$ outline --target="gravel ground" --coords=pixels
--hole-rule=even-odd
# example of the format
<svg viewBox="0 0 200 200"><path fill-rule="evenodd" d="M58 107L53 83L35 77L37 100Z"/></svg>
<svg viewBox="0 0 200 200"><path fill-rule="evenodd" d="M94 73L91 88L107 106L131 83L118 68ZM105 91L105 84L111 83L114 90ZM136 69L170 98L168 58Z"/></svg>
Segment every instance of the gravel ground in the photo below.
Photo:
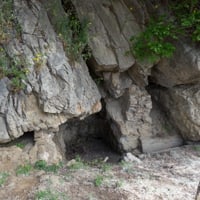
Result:
<svg viewBox="0 0 200 200"><path fill-rule="evenodd" d="M194 146L190 145L172 149L164 152L149 154L143 154L139 156L140 162L131 162L109 163L109 158L106 163L101 160L105 160L105 156L97 160L84 161L80 158L72 160L60 167L57 172L46 172L42 170L31 169L27 175L16 175L15 171L11 172L7 171L9 174L0 188L0 200L33 200L33 199L48 200L131 200L194 200L197 188L200 178L200 146ZM2 161L0 165L4 165ZM106 155L104 151L104 156Z"/></svg>

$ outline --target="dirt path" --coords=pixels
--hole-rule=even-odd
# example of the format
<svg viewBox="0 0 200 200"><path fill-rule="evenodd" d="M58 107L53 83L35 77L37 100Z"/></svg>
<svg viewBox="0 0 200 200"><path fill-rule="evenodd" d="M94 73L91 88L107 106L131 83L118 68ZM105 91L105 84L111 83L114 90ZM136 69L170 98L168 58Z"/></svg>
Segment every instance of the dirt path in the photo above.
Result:
<svg viewBox="0 0 200 200"><path fill-rule="evenodd" d="M128 163L126 162L114 164L104 163L97 160L86 163L79 158L75 162L74 160L67 164L62 166L57 172L47 172L40 170L31 169L28 175L20 175L16 176L15 173L10 173L0 188L0 200L30 200L34 199L47 200L119 200L192 200L194 199L200 177L200 146L187 146L179 148L173 149L169 151L147 155L141 155L140 158L141 162L137 163Z"/></svg>

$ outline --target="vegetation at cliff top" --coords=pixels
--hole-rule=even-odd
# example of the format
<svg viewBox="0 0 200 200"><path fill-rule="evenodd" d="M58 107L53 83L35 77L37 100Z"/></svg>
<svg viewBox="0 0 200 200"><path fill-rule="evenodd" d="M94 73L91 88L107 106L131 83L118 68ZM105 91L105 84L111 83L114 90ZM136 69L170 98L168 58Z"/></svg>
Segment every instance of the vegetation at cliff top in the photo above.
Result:
<svg viewBox="0 0 200 200"><path fill-rule="evenodd" d="M170 12L161 16L156 15L151 18L147 25L145 30L140 34L136 37L132 37L130 40L132 45L130 50L133 55L139 60L143 60L145 59L151 62L157 61L161 58L167 58L172 56L175 50L175 46L174 46L173 42L179 38L184 37L190 38L193 42L200 43L200 2L197 0L185 0L181 1L177 0L175 1L170 1L165 9ZM159 7L161 5L155 5L155 12Z"/></svg>
<svg viewBox="0 0 200 200"><path fill-rule="evenodd" d="M72 3L69 1L64 1L64 3L63 7L66 13L63 13L63 15L60 15L59 5L56 2L50 3L49 8L48 8L52 14L53 12L54 23L55 29L59 37L63 44L65 50L67 54L72 61L76 60L82 57L86 59L90 56L90 52L87 44L88 44L89 35L88 34L88 30L91 23L86 19L86 18L81 21L79 19L75 10Z"/></svg>
<svg viewBox="0 0 200 200"><path fill-rule="evenodd" d="M9 56L4 47L9 41L13 38L19 37L20 33L20 27L14 14L13 7L13 2L12 0L8 0L6 1L0 1L0 54L0 78L7 77L10 79L10 90L13 92L17 92L24 88L25 86L24 81L28 72L27 68L26 67L27 64L25 60L22 55L14 56Z"/></svg>

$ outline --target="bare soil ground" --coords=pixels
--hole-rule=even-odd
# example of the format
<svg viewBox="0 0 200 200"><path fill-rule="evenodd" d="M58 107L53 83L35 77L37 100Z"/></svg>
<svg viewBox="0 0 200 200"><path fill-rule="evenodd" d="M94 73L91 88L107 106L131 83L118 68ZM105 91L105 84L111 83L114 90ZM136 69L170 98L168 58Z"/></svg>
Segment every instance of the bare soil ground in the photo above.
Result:
<svg viewBox="0 0 200 200"><path fill-rule="evenodd" d="M143 154L139 156L141 163L115 162L102 162L103 159L108 156L110 158L112 154L105 151L101 155L96 145L97 150L92 152L94 159L87 159L89 152L84 152L88 155L82 154L82 158L86 159L86 161L80 158L71 161L61 166L57 172L46 172L42 170L31 169L27 175L21 174L17 176L13 161L12 166L8 167L8 163L2 162L0 164L2 169L4 169L1 173L5 173L4 164L6 164L8 176L0 187L0 200L31 200L35 199L46 200L128 200L194 200L197 188L200 178L200 146L194 146L190 145L172 149L167 151L153 154ZM118 159L115 156L115 161Z"/></svg>

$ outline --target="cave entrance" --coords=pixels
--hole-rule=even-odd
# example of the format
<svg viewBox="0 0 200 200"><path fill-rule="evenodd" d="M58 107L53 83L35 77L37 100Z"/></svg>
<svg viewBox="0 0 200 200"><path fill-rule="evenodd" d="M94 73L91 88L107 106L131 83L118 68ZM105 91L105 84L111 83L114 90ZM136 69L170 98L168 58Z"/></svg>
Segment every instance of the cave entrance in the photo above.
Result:
<svg viewBox="0 0 200 200"><path fill-rule="evenodd" d="M34 133L33 131L31 132L25 132L23 135L16 139L7 143L4 143L0 144L0 147L7 147L16 146L22 149L26 152L27 152L33 147L35 143L34 138Z"/></svg>
<svg viewBox="0 0 200 200"><path fill-rule="evenodd" d="M66 159L69 160L76 158L78 156L85 161L99 160L104 161L102 160L106 160L111 163L118 162L121 156L116 147L115 139L113 136L111 128L108 121L105 118L103 111L101 112L90 116L82 120L78 119L74 119L70 120L66 123L60 126L60 132L62 136L65 143L66 155Z"/></svg>

